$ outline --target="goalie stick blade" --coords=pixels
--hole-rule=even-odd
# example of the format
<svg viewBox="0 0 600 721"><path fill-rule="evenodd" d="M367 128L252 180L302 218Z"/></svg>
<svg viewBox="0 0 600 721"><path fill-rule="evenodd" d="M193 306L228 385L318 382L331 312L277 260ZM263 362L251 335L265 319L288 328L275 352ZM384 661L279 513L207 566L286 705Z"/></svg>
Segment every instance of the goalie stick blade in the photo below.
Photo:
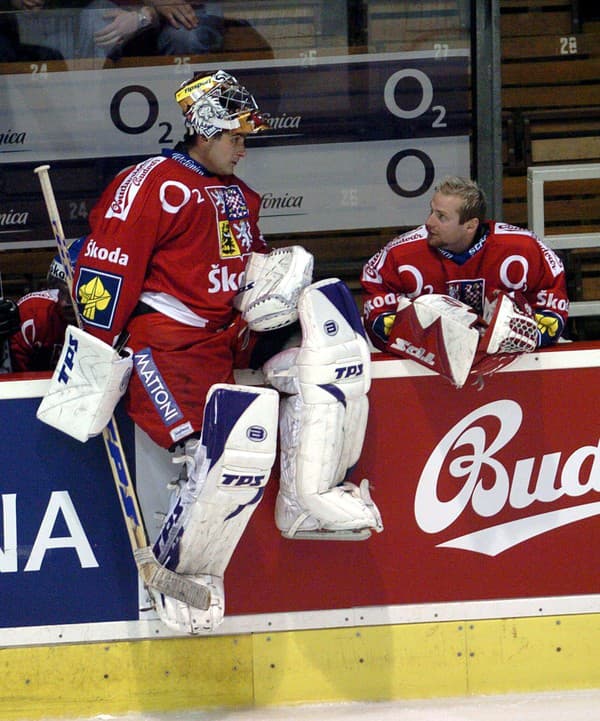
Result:
<svg viewBox="0 0 600 721"><path fill-rule="evenodd" d="M211 600L210 589L190 580L185 577L166 568L158 563L150 547L136 549L133 554L141 577L146 586L150 587L165 595L180 601L195 609L206 610L210 607Z"/></svg>

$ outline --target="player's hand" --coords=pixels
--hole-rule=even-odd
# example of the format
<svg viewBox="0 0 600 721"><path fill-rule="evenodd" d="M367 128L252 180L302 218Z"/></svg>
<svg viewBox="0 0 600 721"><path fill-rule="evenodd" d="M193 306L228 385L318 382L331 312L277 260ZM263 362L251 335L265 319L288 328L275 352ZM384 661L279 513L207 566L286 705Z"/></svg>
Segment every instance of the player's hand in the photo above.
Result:
<svg viewBox="0 0 600 721"><path fill-rule="evenodd" d="M182 27L189 30L198 26L199 22L194 9L188 2L173 2L173 0L147 0L147 4L152 6L161 15L174 27L178 28Z"/></svg>
<svg viewBox="0 0 600 721"><path fill-rule="evenodd" d="M561 334L562 328L562 324L558 316L550 312L535 312L535 318L540 335L540 346L546 346L555 342Z"/></svg>
<svg viewBox="0 0 600 721"><path fill-rule="evenodd" d="M382 321L383 327L383 331L386 337L390 335L391 330L395 321L396 315L395 313L388 313L383 316Z"/></svg>

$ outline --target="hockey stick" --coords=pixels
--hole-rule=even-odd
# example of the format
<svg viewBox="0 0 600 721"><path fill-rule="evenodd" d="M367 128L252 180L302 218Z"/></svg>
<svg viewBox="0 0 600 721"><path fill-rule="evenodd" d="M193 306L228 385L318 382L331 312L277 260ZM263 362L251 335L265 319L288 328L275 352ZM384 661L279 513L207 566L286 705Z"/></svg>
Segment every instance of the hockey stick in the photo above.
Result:
<svg viewBox="0 0 600 721"><path fill-rule="evenodd" d="M108 458L138 571L145 585L195 608L205 610L210 606L210 589L189 580L184 576L167 569L158 562L149 544L143 523L138 500L131 477L114 414L102 434ZM33 169L39 178L48 214L60 257L65 269L66 280L78 327L83 328L83 322L73 292L73 270L61 221L49 175L49 165L43 165Z"/></svg>

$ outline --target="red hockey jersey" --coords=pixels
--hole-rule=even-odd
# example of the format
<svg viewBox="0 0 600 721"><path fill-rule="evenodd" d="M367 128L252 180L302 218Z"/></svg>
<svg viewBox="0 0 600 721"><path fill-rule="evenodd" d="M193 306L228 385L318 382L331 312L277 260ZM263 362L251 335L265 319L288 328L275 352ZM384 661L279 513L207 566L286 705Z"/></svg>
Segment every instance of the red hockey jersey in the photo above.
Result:
<svg viewBox="0 0 600 721"><path fill-rule="evenodd" d="M55 289L30 293L21 298L18 302L21 325L20 330L10 337L10 353L13 372L38 371L53 370L59 358L63 343L67 323L61 309L59 301L59 291Z"/></svg>
<svg viewBox="0 0 600 721"><path fill-rule="evenodd" d="M568 315L568 302L563 264L556 254L529 231L504 223L489 221L482 225L478 241L464 253L456 254L428 247L426 227L422 226L395 238L373 256L364 266L361 278L363 290L365 328L374 345L381 350L385 349L392 315L396 312L398 297L403 296L413 299L425 293L437 293L451 296L473 307L479 315L483 312L484 298L491 300L496 289L508 292L519 291L537 316L541 346L555 342L561 334Z"/></svg>
<svg viewBox="0 0 600 721"><path fill-rule="evenodd" d="M74 292L88 331L110 344L122 331L140 299L173 318L188 325L217 330L231 322L233 315L232 301L250 253L269 251L258 227L260 196L234 175L224 180L210 174L190 157L167 149L162 156L153 157L121 172L105 190L90 216L90 233L79 255L75 275Z"/></svg>

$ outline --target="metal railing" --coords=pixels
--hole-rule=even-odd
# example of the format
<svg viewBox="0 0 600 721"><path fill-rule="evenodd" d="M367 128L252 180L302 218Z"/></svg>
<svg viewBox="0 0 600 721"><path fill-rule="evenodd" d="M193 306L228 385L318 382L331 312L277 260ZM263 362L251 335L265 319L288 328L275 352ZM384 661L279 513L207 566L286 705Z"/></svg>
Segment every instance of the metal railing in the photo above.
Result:
<svg viewBox="0 0 600 721"><path fill-rule="evenodd" d="M545 235L545 218L544 183L562 180L577 180L600 179L600 163L579 163L566 165L528 167L527 179L528 227L547 245L553 249L600 248L600 230L595 232ZM575 301L570 304L569 316L591 316L600 315L600 299L590 301Z"/></svg>

